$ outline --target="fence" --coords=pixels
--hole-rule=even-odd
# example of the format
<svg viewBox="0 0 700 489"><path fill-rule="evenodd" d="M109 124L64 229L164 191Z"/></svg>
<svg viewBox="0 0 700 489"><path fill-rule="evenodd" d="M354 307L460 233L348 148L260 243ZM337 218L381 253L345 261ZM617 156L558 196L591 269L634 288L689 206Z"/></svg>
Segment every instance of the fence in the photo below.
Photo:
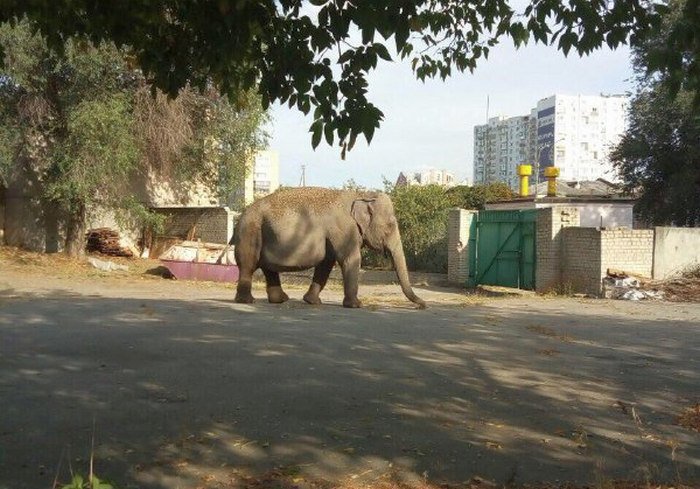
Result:
<svg viewBox="0 0 700 489"><path fill-rule="evenodd" d="M605 229L580 227L581 218L579 209L573 207L539 208L537 214L535 246L536 250L536 291L541 292L565 289L572 292L580 292L598 296L602 291L602 280L606 275L608 269L619 269L640 277L662 279L681 272L687 268L700 265L700 229L658 227L652 230L643 230L623 228ZM477 213L454 208L450 213L448 227L448 281L465 286L473 264L469 259L469 248L475 246L473 231Z"/></svg>

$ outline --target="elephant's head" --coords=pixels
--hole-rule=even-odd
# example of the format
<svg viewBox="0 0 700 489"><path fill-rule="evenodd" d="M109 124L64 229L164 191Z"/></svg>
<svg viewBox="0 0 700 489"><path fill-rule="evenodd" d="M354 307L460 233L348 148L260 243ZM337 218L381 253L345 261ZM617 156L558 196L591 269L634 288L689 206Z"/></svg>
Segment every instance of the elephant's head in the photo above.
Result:
<svg viewBox="0 0 700 489"><path fill-rule="evenodd" d="M361 233L364 244L375 250L388 252L392 258L399 282L403 292L409 300L417 304L422 308L426 307L425 302L414 293L410 285L405 256L392 202L386 194L380 193L375 195L359 198L353 201L351 211Z"/></svg>

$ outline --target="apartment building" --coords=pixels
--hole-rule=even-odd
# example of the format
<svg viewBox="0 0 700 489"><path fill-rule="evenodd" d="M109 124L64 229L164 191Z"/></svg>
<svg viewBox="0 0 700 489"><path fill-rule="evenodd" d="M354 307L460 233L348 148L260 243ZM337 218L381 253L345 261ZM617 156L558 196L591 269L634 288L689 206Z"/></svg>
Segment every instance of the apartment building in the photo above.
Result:
<svg viewBox="0 0 700 489"><path fill-rule="evenodd" d="M540 100L528 115L507 118L503 117L491 117L486 125L474 126L474 184L506 182L514 189L518 188L517 166L521 164L532 164L542 180L545 167L554 166L560 167L562 179L579 181L603 178L614 181L615 177L608 157L610 150L620 139L625 129L628 103L627 97L619 95L575 96L556 94Z"/></svg>
<svg viewBox="0 0 700 489"><path fill-rule="evenodd" d="M625 130L628 106L628 97L621 95L586 96L582 95L561 95L557 94L541 100L537 103L537 138L538 152L537 165L541 176L547 166L557 166L560 170L560 178L564 180L581 181L603 178L612 181L616 180L615 172L609 160L610 151L620 140Z"/></svg>
<svg viewBox="0 0 700 489"><path fill-rule="evenodd" d="M440 170L432 168L426 168L417 172L409 173L400 172L396 182L396 186L407 185L426 185L435 184L447 187L450 187L456 185L456 181L453 174L444 169Z"/></svg>
<svg viewBox="0 0 700 489"><path fill-rule="evenodd" d="M487 124L474 127L474 184L485 184L499 182L505 182L517 189L518 181L516 170L517 165L534 161L536 154L536 119L529 115L506 118L502 116L490 118Z"/></svg>
<svg viewBox="0 0 700 489"><path fill-rule="evenodd" d="M250 204L256 199L274 192L279 188L279 155L276 151L270 150L262 150L255 153L249 167L245 181L237 191L235 191L229 200L228 205L233 209L240 209Z"/></svg>

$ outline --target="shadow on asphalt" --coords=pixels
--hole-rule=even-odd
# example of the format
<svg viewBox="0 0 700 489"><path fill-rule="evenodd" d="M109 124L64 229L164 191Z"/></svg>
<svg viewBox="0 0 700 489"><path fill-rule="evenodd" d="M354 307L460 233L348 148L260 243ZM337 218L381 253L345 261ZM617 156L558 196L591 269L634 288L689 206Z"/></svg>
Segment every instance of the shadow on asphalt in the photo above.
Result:
<svg viewBox="0 0 700 489"><path fill-rule="evenodd" d="M343 480L354 475L369 481L391 471L400 477L459 482L478 475L501 483L564 480L590 482L597 477L700 481L700 445L696 434L674 426L672 405L680 408L698 399L698 325L649 320L639 316L573 315L565 309L547 311L504 307L502 301L471 308L435 308L427 310L346 310L339 307L309 307L301 303L241 305L219 301L112 299L55 292L41 297L5 290L0 295L0 488L50 487L63 453L63 480L67 480L67 459L75 470L86 470L94 424L96 443L96 472L125 488L215 487L236 471L257 472L280 468L329 480Z"/></svg>

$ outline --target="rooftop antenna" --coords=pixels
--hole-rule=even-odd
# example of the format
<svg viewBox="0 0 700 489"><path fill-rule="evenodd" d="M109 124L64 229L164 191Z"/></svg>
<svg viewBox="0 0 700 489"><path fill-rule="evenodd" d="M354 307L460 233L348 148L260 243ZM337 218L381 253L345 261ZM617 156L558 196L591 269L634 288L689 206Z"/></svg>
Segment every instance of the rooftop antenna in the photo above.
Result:
<svg viewBox="0 0 700 489"><path fill-rule="evenodd" d="M487 95L486 113L486 121L488 124L489 118L490 98L490 97L491 96Z"/></svg>
<svg viewBox="0 0 700 489"><path fill-rule="evenodd" d="M303 164L301 166L301 174L300 185L301 187L305 187L306 185L306 176L305 169L306 171L306 166L307 165Z"/></svg>

